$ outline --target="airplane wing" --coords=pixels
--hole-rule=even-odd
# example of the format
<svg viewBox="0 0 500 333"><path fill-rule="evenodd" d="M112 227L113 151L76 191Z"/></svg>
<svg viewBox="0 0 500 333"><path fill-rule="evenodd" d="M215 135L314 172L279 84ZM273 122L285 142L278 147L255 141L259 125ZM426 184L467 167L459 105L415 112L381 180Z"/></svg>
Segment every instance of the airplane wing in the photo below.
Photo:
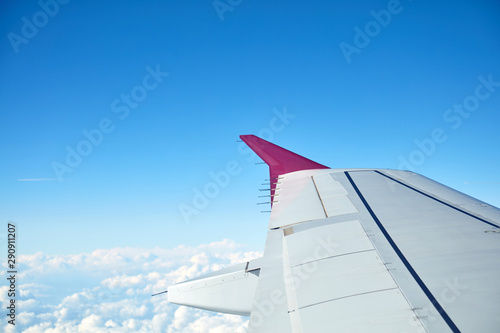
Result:
<svg viewBox="0 0 500 333"><path fill-rule="evenodd" d="M331 169L252 135L240 136L270 167L270 199L272 207L263 257L169 287L168 292L169 302L215 311L250 316L248 333L303 332L498 332L500 328L500 210L413 172L381 169Z"/></svg>

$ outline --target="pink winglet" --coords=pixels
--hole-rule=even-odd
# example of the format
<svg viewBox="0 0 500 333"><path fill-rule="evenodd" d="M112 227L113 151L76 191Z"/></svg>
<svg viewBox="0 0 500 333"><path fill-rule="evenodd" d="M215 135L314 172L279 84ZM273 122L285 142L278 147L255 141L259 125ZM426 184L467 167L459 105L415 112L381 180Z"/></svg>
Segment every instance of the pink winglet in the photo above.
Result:
<svg viewBox="0 0 500 333"><path fill-rule="evenodd" d="M314 169L329 169L328 167L315 162L292 152L258 137L254 135L241 135L240 138L269 166L270 170L271 195L273 195L276 185L278 176L284 174L296 171Z"/></svg>

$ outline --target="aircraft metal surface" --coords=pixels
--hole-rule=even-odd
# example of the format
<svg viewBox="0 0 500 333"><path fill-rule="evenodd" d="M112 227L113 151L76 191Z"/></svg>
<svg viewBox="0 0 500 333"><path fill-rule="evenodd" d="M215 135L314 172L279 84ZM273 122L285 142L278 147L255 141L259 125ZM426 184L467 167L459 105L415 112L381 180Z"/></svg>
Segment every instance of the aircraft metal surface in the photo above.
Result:
<svg viewBox="0 0 500 333"><path fill-rule="evenodd" d="M269 165L271 183L269 191L272 207L263 257L168 287L168 302L219 312L250 316L248 332L494 332L500 332L500 210L494 207L413 172L383 169L331 169L252 135L242 135L241 139Z"/></svg>

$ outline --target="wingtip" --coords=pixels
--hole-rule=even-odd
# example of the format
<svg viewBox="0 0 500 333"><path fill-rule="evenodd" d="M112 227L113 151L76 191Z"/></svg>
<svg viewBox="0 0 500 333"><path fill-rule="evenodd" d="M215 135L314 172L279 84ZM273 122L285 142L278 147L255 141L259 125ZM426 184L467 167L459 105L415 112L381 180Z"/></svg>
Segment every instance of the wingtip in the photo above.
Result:
<svg viewBox="0 0 500 333"><path fill-rule="evenodd" d="M240 135L241 140L243 140L265 163L269 165L270 169L271 178L275 178L280 175L291 172L312 169L328 169L328 167L311 160L272 143L250 134L251 135Z"/></svg>
<svg viewBox="0 0 500 333"><path fill-rule="evenodd" d="M246 138L255 137L257 136L251 134L247 134L245 135L239 135L239 138L243 140Z"/></svg>

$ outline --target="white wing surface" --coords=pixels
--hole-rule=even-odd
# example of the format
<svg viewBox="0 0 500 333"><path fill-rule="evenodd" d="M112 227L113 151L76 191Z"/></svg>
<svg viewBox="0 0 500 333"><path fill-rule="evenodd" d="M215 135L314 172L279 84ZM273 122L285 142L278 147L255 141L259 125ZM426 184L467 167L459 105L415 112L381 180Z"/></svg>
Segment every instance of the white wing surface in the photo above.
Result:
<svg viewBox="0 0 500 333"><path fill-rule="evenodd" d="M260 259L173 286L168 289L170 302L216 311L250 316L248 332L466 332L500 332L500 210L415 173L404 171L373 169L331 169L254 136L240 136L270 167L272 208L264 254Z"/></svg>

